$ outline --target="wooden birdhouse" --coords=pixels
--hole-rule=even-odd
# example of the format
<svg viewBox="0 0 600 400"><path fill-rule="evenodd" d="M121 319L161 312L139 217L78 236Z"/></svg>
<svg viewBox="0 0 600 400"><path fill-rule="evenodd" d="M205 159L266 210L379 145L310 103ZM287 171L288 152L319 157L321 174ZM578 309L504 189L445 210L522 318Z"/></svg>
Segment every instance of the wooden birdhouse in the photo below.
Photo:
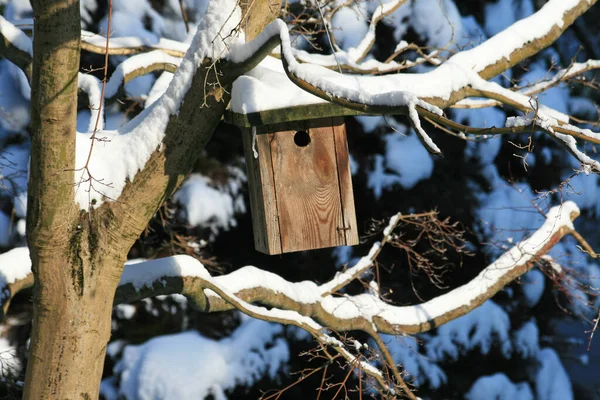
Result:
<svg viewBox="0 0 600 400"><path fill-rule="evenodd" d="M268 254L276 254L329 247L359 244L351 178L349 155L343 116L356 114L351 110L335 106L300 89L288 79L281 67L281 61L268 57L256 68L236 80L233 85L230 109L226 114L226 121L241 127L247 168L255 247L258 251Z"/></svg>
<svg viewBox="0 0 600 400"><path fill-rule="evenodd" d="M243 127L242 131L247 169L255 247L259 251L269 254L276 254L335 246L356 245L358 241L347 141L343 118L328 117L275 124Z"/></svg>

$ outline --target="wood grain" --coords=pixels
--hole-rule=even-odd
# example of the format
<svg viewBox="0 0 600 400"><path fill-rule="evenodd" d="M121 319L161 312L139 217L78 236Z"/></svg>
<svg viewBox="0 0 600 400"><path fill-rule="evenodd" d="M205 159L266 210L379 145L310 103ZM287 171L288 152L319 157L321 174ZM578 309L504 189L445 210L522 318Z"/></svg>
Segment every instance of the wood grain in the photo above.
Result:
<svg viewBox="0 0 600 400"><path fill-rule="evenodd" d="M277 208L269 143L272 135L257 135L256 147L259 157L255 159L252 148L252 129L244 129L242 133L249 185L249 192L255 249L266 254L278 254L282 253Z"/></svg>
<svg viewBox="0 0 600 400"><path fill-rule="evenodd" d="M331 127L310 127L306 125L305 130L309 133L311 141L307 146L300 147L294 142L295 130L279 132L275 134L270 144L274 175L276 197L280 222L281 245L283 253L346 244L344 232L337 228L343 228L340 193L338 186L335 144Z"/></svg>
<svg viewBox="0 0 600 400"><path fill-rule="evenodd" d="M256 249L267 254L276 254L327 247L358 244L358 238L345 127L342 118L324 118L316 120L301 121L256 127L256 147L259 158L254 158L252 148L252 129L244 129L244 146L248 171L250 198ZM305 146L298 146L294 139L298 131L308 132L311 141Z"/></svg>
<svg viewBox="0 0 600 400"><path fill-rule="evenodd" d="M359 241L354 201L353 189L351 177L350 163L348 149L346 130L343 118L332 118L332 127L335 144L337 166L340 194L344 224L345 239L348 246L357 245Z"/></svg>

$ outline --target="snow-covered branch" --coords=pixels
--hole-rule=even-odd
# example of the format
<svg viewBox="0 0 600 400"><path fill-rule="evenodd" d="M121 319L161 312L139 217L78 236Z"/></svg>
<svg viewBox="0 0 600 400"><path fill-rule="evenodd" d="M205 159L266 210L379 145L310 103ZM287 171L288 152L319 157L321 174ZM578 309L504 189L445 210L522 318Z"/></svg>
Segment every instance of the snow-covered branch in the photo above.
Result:
<svg viewBox="0 0 600 400"><path fill-rule="evenodd" d="M183 58L190 44L168 39L162 38L153 41L146 38L134 37L115 37L110 39L107 52L111 55L131 55L159 50L174 57ZM101 35L86 31L82 31L81 38L82 42L81 46L83 50L99 54L106 54L106 37Z"/></svg>
<svg viewBox="0 0 600 400"><path fill-rule="evenodd" d="M585 62L572 64L568 67L557 71L552 78L543 80L532 85L518 90L518 92L526 96L533 96L574 78L586 72L600 68L600 60L588 60ZM499 106L503 105L501 101L493 100L486 100L464 99L453 105L452 108L481 108Z"/></svg>
<svg viewBox="0 0 600 400"><path fill-rule="evenodd" d="M118 65L116 69L111 76L106 86L105 97L110 98L116 96L122 89L125 84L134 79L140 76L148 74L155 71L167 71L173 73L177 70L181 62L181 58L173 56L161 50L156 50L132 56Z"/></svg>
<svg viewBox="0 0 600 400"><path fill-rule="evenodd" d="M424 74L398 74L386 76L350 76L337 73L316 65L301 64L296 60L286 25L281 21L274 21L254 42L234 46L235 50L227 58L233 63L242 65L256 56L276 35L280 38L283 67L290 80L302 89L327 101L360 111L374 114L407 113L422 142L429 151L438 154L440 150L421 127L419 113L442 116L441 108L447 107L468 96L488 97L527 113L534 112L541 122L533 124L560 140L585 165L598 169L571 141L562 140L555 135L555 128L569 123L568 116L539 104L534 106L526 94L513 92L487 80L492 76L490 71L501 72L500 66L508 68L540 49L549 45L557 36L555 30L563 31L572 22L573 18L589 8L593 2L584 1L574 2L561 2L556 0L549 2L535 14L516 23L473 49L460 52L432 71ZM569 135L592 142L596 141L598 135L590 131L578 130L562 127L561 135ZM249 109L256 109L257 105L246 105L242 100L232 106L235 112L245 112ZM577 66L578 70L589 66Z"/></svg>
<svg viewBox="0 0 600 400"><path fill-rule="evenodd" d="M0 16L0 57L5 57L24 71L29 81L31 78L31 67L33 52L32 46L32 41L25 33L5 19L4 17Z"/></svg>
<svg viewBox="0 0 600 400"><path fill-rule="evenodd" d="M213 289L217 288L249 304L258 303L269 305L275 309L292 311L301 315L292 314L299 321L307 318L336 331L363 330L368 331L372 329L384 333L413 333L425 331L463 315L480 305L504 287L508 283L528 270L563 237L574 232L572 221L580 214L577 206L571 202L566 202L549 210L543 225L528 238L517 244L487 267L469 283L427 302L411 306L395 306L382 301L376 293L367 293L351 296L338 296L334 294L371 267L380 247L379 243L352 268L321 285L308 281L292 283L275 274L251 266L245 267L226 275L212 277L200 262L191 257L182 255L126 265L115 299L116 303L129 302L152 296L163 294L181 293L191 298L199 309L206 311L221 311L232 308L231 304ZM9 285L30 275L30 262L27 250L22 248L0 255L0 270ZM397 220L393 219L384 233L384 240L390 233Z"/></svg>
<svg viewBox="0 0 600 400"><path fill-rule="evenodd" d="M331 294L332 287L339 288L341 282L348 283L347 276L357 276L356 271L364 271L372 256L362 260L350 270L350 274L343 274L320 286L308 281L296 283L290 283L277 275L252 267L246 267L223 276L211 277L200 263L187 256L177 256L162 260L155 260L126 267L119 290L134 293L147 294L156 289L162 294L167 293L166 287L175 282L182 293L192 297L200 309L207 311L220 311L232 308L231 304L213 292L205 289L201 296L198 292L199 287L207 288L206 282L214 282L247 302L265 304L279 310L293 310L305 317L312 318L322 325L337 331L362 330L366 332L374 331L391 334L423 332L464 315L480 305L517 277L528 271L537 260L554 246L563 237L573 231L572 221L580 214L577 206L570 201L549 210L545 223L535 233L515 246L487 267L469 283L424 303L411 306L395 306L385 302L374 293L367 293L351 296L336 296ZM124 301L128 296L118 297L116 301Z"/></svg>
<svg viewBox="0 0 600 400"><path fill-rule="evenodd" d="M526 272L566 235L575 233L572 221L580 214L577 206L570 201L549 210L543 225L536 232L516 245L483 270L470 282L432 300L414 306L395 306L383 301L375 291L370 290L358 295L340 295L334 294L369 269L384 244L388 241L401 216L394 216L384 231L382 243L374 245L370 252L354 266L321 286L309 281L292 283L275 274L253 267L248 266L223 276L212 276L199 261L189 256L181 255L126 265L115 297L115 304L134 301L150 296L179 293L188 297L198 309L205 312L222 311L234 308L255 318L299 327L309 332L323 345L331 347L351 365L360 364L362 370L376 380L386 391L393 391L380 371L350 352L343 343L326 333L326 329L339 332L360 330L377 339L378 333L399 334L412 334L429 330L466 314L482 304L514 279ZM12 296L20 290L33 284L28 248L19 248L0 255L0 276L3 280L3 306L5 310ZM395 381L406 394L408 390L399 374Z"/></svg>

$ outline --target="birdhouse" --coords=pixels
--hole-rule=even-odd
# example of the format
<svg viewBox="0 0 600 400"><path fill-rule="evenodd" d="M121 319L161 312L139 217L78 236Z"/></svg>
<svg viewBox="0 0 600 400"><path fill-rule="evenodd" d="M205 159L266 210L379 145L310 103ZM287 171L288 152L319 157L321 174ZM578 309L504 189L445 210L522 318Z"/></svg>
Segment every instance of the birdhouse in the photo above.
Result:
<svg viewBox="0 0 600 400"><path fill-rule="evenodd" d="M227 122L234 124L241 128L247 169L255 247L258 251L268 254L276 254L329 247L359 244L351 178L349 156L343 115L351 115L355 112L331 104L300 89L289 80L281 67L281 61L269 57L257 67L234 82L230 107L225 117Z"/></svg>
<svg viewBox="0 0 600 400"><path fill-rule="evenodd" d="M276 254L327 247L358 244L358 239L345 126L342 118L322 118L271 125L256 126L242 130L247 169L255 247L259 251L269 254Z"/></svg>

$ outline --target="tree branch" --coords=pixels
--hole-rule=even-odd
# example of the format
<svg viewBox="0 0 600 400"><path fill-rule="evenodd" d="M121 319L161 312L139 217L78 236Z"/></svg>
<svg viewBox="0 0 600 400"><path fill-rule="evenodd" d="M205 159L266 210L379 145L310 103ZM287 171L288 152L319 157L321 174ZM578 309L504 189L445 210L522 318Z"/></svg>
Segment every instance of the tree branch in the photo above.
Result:
<svg viewBox="0 0 600 400"><path fill-rule="evenodd" d="M566 202L549 210L543 225L528 238L517 244L484 269L470 282L430 301L412 306L394 306L380 300L376 294L370 293L340 297L333 294L358 277L372 266L374 257L381 249L381 244L374 245L368 256L364 257L353 267L320 286L310 281L292 283L275 274L253 267L245 267L223 276L212 277L199 261L187 255L179 255L125 266L115 298L115 304L133 302L147 297L178 293L187 296L202 311L213 312L231 309L232 305L214 292L209 284L224 288L245 302L264 304L278 309L295 311L337 331L362 330L368 333L371 326L375 326L378 332L390 334L423 332L466 314L490 298L512 280L526 272L545 254L565 236L575 233L572 222L580 213L574 202ZM28 277L30 262L26 248L20 248L0 255L0 265L18 266L22 277L7 282L11 284ZM396 215L384 232L384 242L397 222ZM19 283L23 288L28 285Z"/></svg>
<svg viewBox="0 0 600 400"><path fill-rule="evenodd" d="M189 44L173 40L162 38L156 41L152 41L136 37L116 37L110 39L108 50L108 55L133 55L158 50L162 51L174 57L183 58L188 49ZM106 37L101 35L86 31L81 31L81 48L83 50L102 55L106 54Z"/></svg>
<svg viewBox="0 0 600 400"><path fill-rule="evenodd" d="M5 19L4 17L0 16L0 57L4 57L20 68L25 74L28 80L31 81L32 73L32 67L33 47L31 39L23 32Z"/></svg>
<svg viewBox="0 0 600 400"><path fill-rule="evenodd" d="M130 302L153 296L178 293L187 296L197 308L205 312L223 311L235 308L253 317L279 323L295 325L310 332L320 343L331 346L351 364L357 362L387 390L382 373L356 358L339 341L324 333L323 327L339 332L360 330L375 338L378 333L397 334L413 334L427 331L468 313L486 301L517 277L526 272L563 237L574 232L572 221L580 214L575 203L566 202L549 210L543 225L528 238L519 243L483 270L470 282L430 301L412 306L395 306L382 301L376 293L371 292L355 295L334 296L332 291L337 291L369 269L381 248L387 241L401 216L394 216L385 230L382 244L376 244L371 251L352 268L320 286L308 281L296 283L289 282L274 274L252 267L245 267L227 275L212 277L199 261L186 255L182 255L126 265L115 296L115 304ZM27 248L19 248L0 255L0 265L11 266L13 277L7 280L4 289L11 292L4 298L3 307L17 291L33 285ZM397 370L393 371L396 382L406 393L410 392ZM268 309L253 304L266 305Z"/></svg>
<svg viewBox="0 0 600 400"><path fill-rule="evenodd" d="M464 315L480 305L517 277L528 271L535 262L555 245L563 237L573 231L572 221L580 214L573 202L567 202L551 209L544 224L530 237L522 241L487 267L469 283L432 300L418 305L402 307L387 304L370 292L354 296L335 297L329 294L332 287L339 288L342 282L349 282L348 276L357 276L359 271L364 271L368 263L364 258L343 278L318 286L311 282L290 283L277 275L251 267L246 267L224 276L210 277L200 263L187 256L176 256L162 261L156 260L129 266L125 270L118 292L125 290L143 291L176 281L176 288L185 293L194 292L194 301L201 310L210 312L231 309L232 305L221 297L205 290L203 296L198 297L198 287L207 288L206 282L213 282L227 288L238 297L246 302L264 304L278 309L293 310L304 316L312 318L331 329L339 331L361 330L367 332L374 326L378 332L392 334L404 333L409 334L423 332ZM127 296L118 294L118 301L126 300ZM161 294L165 294L168 289L159 289Z"/></svg>

